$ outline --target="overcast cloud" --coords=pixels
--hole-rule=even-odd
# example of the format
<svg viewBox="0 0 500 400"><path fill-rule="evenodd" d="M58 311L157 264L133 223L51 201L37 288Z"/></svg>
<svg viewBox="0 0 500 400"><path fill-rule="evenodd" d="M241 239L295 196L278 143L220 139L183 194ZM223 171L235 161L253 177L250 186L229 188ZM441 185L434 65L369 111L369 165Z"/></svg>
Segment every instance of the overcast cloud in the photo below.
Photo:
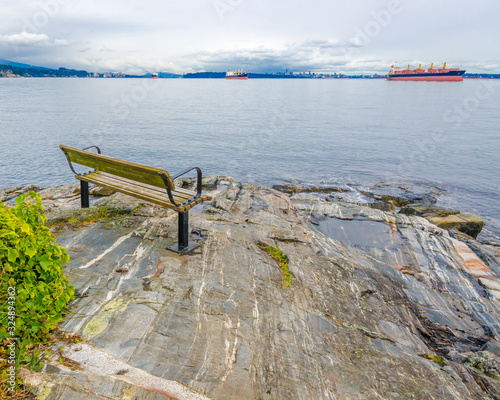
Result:
<svg viewBox="0 0 500 400"><path fill-rule="evenodd" d="M465 67L469 72L500 72L499 29L500 2L492 0L478 0L474 2L451 0L355 0L351 1L323 0L167 0L44 0L40 1L18 0L0 0L0 59L58 68L62 66L93 71L140 73L155 71L182 73L197 71L223 71L231 68L254 72L272 72L286 69L295 71L385 73L395 61L401 65L447 61L449 65Z"/></svg>

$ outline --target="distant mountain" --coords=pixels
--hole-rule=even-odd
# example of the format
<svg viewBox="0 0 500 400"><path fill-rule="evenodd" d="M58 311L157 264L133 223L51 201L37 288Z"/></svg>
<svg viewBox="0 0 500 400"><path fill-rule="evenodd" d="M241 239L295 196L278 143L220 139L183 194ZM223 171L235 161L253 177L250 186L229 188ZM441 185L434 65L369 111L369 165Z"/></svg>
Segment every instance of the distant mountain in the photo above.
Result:
<svg viewBox="0 0 500 400"><path fill-rule="evenodd" d="M183 76L181 75L172 73L164 72L159 72L159 78L179 78Z"/></svg>
<svg viewBox="0 0 500 400"><path fill-rule="evenodd" d="M3 65L9 65L14 67L25 68L37 69L46 70L50 70L50 68L37 66L33 66L28 64L19 63L2 59L0 59L0 64Z"/></svg>
<svg viewBox="0 0 500 400"><path fill-rule="evenodd" d="M97 77L130 78L151 78L152 74L150 73L143 75L129 75L121 73L100 73L98 74L90 73L84 70L69 69L62 67L55 69L48 68L46 67L32 66L28 64L14 62L2 59L0 59L0 76L7 76L7 71L17 76L28 77L90 77L88 76ZM183 76L181 75L165 72L159 72L158 74L160 78L179 78Z"/></svg>

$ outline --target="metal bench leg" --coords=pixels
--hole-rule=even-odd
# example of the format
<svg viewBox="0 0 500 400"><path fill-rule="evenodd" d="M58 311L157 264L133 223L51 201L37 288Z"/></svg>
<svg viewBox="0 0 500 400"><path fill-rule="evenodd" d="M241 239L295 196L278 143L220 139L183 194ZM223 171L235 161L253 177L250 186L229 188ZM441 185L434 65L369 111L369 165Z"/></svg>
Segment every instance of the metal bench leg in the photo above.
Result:
<svg viewBox="0 0 500 400"><path fill-rule="evenodd" d="M85 181L80 181L81 187L81 208L89 208L89 183Z"/></svg>
<svg viewBox="0 0 500 400"><path fill-rule="evenodd" d="M188 211L185 212L178 212L178 244L171 247L169 249L180 254L184 254L190 251L198 246L198 244L194 243L189 244L189 229L188 225L189 217L188 219L189 213Z"/></svg>
<svg viewBox="0 0 500 400"><path fill-rule="evenodd" d="M189 241L189 230L188 226L189 218L189 212L179 212L178 215L178 249L183 250L188 247Z"/></svg>

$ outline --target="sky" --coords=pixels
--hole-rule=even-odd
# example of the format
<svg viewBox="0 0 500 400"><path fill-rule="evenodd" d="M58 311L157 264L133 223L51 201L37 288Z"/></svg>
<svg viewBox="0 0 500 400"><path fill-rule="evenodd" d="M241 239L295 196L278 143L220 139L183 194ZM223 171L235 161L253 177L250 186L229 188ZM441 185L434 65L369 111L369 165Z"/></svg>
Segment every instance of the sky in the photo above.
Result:
<svg viewBox="0 0 500 400"><path fill-rule="evenodd" d="M250 72L306 71L330 73L387 73L393 63L403 67L409 64L413 66L447 63L474 72L500 73L500 25L497 20L500 13L500 1L494 0L459 1L455 0L224 0L0 0L0 59L55 68L64 67L99 72L121 72L138 74L156 71L178 73L240 69Z"/></svg>

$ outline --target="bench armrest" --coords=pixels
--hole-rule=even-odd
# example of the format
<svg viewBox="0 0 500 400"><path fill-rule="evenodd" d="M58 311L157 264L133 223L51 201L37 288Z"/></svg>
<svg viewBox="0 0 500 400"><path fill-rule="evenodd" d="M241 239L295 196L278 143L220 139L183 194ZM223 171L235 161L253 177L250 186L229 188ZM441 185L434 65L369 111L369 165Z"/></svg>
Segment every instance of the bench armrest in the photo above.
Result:
<svg viewBox="0 0 500 400"><path fill-rule="evenodd" d="M96 149L98 154L101 154L101 151L99 147L97 146L91 146L87 147L81 150L87 150L91 148L95 148Z"/></svg>
<svg viewBox="0 0 500 400"><path fill-rule="evenodd" d="M169 184L167 179L162 173L161 175L164 181L167 191L167 193L172 204L176 206L184 205L188 204L201 196L202 186L202 170L198 167L191 167L171 177L173 181L178 178L191 171L196 169L197 173L197 191L196 195L181 204L177 204L174 200L172 193L172 189Z"/></svg>
<svg viewBox="0 0 500 400"><path fill-rule="evenodd" d="M60 147L66 157L67 160L71 170L75 175L85 175L85 173L81 174L77 173L74 169L71 161L69 156L64 148L61 147L62 145ZM99 147L97 146L90 146L83 149L81 150L87 150L91 148L95 148L96 149L98 154L101 154L101 151Z"/></svg>

